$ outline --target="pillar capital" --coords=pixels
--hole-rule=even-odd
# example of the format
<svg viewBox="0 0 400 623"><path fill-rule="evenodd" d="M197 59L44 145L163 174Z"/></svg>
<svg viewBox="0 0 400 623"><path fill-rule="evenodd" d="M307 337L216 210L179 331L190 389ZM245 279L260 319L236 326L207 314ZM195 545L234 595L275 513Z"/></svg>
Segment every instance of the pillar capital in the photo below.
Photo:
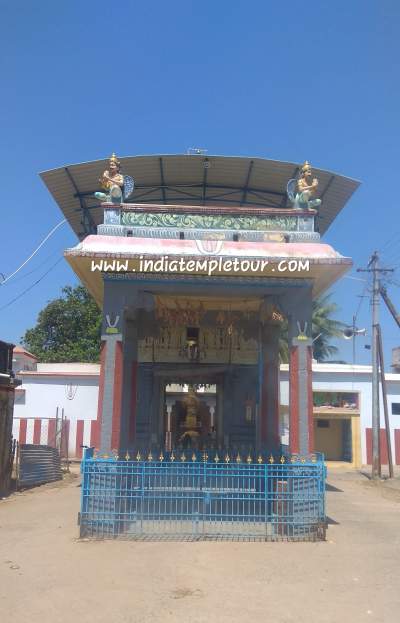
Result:
<svg viewBox="0 0 400 623"><path fill-rule="evenodd" d="M303 337L296 337L291 339L291 346L294 346L302 348L307 347L312 347L313 342L311 338Z"/></svg>
<svg viewBox="0 0 400 623"><path fill-rule="evenodd" d="M280 298L280 307L288 322L288 329L289 337L292 338L302 335L311 336L312 326L311 322L312 316L312 287L308 283L295 289L291 289Z"/></svg>

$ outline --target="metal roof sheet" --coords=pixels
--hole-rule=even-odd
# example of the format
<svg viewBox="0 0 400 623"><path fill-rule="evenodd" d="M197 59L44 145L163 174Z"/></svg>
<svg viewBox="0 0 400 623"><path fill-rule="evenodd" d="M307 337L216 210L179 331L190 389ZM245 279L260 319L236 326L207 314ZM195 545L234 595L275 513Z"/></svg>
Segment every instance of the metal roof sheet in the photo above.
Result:
<svg viewBox="0 0 400 623"><path fill-rule="evenodd" d="M278 208L290 207L286 194L286 186L289 179L295 177L301 165L294 163L246 157L191 155L151 155L123 157L119 158L122 172L135 178L135 189L129 200L133 203L150 203L228 206L254 206ZM74 231L80 238L95 231L95 227L103 221L103 215L100 202L94 197L94 192L100 189L99 178L108 163L107 159L66 166L40 173L41 177ZM319 196L323 201L317 221L320 233L324 234L359 185L358 181L322 169L312 168L319 181Z"/></svg>

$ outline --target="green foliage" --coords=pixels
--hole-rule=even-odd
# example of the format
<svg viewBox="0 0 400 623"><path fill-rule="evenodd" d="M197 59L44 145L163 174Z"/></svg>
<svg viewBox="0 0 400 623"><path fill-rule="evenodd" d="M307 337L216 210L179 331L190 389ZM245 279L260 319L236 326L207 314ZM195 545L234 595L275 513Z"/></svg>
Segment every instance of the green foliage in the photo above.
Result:
<svg viewBox="0 0 400 623"><path fill-rule="evenodd" d="M68 286L63 288L61 297L50 302L39 314L37 323L35 327L26 331L22 339L23 345L38 358L40 362L99 362L101 327L101 312L92 297L83 286L79 285L74 288Z"/></svg>
<svg viewBox="0 0 400 623"><path fill-rule="evenodd" d="M331 355L335 354L339 349L330 343L332 338L341 336L344 328L345 324L332 318L332 315L338 311L338 307L336 303L330 302L330 294L313 301L312 320L313 356L317 361L326 361ZM282 330L280 340L280 358L283 363L288 363L288 326L286 320L282 326Z"/></svg>
<svg viewBox="0 0 400 623"><path fill-rule="evenodd" d="M339 310L337 304L330 301L330 294L313 301L312 326L312 335L315 340L313 344L313 357L318 361L324 361L339 350L329 342L332 338L341 336L345 327L345 324L331 317Z"/></svg>

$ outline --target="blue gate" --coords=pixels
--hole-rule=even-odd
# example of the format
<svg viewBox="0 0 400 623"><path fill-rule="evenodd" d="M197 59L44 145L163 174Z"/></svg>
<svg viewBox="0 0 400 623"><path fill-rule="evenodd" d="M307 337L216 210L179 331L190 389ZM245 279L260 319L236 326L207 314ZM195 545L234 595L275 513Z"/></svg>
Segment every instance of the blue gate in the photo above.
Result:
<svg viewBox="0 0 400 623"><path fill-rule="evenodd" d="M239 456L198 454L160 455L156 460L151 453L145 460L138 452L136 460L93 456L93 449L85 451L81 469L83 475L80 520L80 536L92 538L163 539L316 540L325 539L325 468L322 457L314 455L309 457L281 457L277 463L272 457L243 458Z"/></svg>

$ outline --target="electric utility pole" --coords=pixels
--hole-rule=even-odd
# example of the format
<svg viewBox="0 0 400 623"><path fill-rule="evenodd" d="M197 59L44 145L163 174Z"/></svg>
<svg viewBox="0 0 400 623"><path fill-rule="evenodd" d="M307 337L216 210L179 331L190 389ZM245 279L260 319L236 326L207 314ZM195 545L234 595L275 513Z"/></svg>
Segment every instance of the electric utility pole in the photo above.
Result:
<svg viewBox="0 0 400 623"><path fill-rule="evenodd" d="M378 479L381 475L380 446L380 425L379 402L379 377L378 354L378 336L379 314L380 292L380 275L393 271L393 269L383 269L378 267L379 257L376 250L371 257L366 269L356 269L360 272L367 272L372 273L373 280L371 297L372 315L372 346L371 350L372 362L372 479Z"/></svg>

